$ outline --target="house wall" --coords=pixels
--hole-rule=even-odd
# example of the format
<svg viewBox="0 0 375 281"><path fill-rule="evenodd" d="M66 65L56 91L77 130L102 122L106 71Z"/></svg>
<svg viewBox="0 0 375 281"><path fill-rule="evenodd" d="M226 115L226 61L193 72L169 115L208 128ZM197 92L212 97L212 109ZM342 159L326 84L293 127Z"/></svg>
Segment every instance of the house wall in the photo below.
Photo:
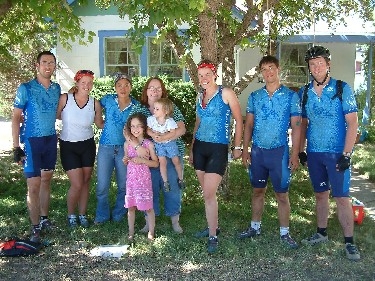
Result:
<svg viewBox="0 0 375 281"><path fill-rule="evenodd" d="M103 58L101 56L103 47L100 39L103 34L110 34L120 36L124 35L130 27L129 21L127 17L123 19L119 18L114 9L105 10L100 10L90 3L89 7L74 7L76 14L81 14L82 26L85 30L95 32L95 36L93 42L86 45L80 45L76 42L72 42L72 46L71 50L66 50L58 43L56 51L59 67L56 75L63 91L68 91L73 84L73 78L75 73L81 69L91 69L97 78L103 75ZM346 81L352 87L354 86L355 70L356 43L331 43L315 42L315 45L322 45L328 48L332 54L331 75L336 78ZM248 70L257 66L262 55L259 49L236 50L236 76L237 82ZM251 92L265 85L258 82L258 79L254 79L244 91L239 95L242 111L242 115L246 116L246 106L248 97ZM193 51L193 58L197 63L200 59L200 50L197 46ZM148 75L144 72L148 65L141 65L141 71L142 75ZM310 42L302 42L307 45ZM217 83L221 83L220 77ZM181 28L186 28L186 26L181 26Z"/></svg>

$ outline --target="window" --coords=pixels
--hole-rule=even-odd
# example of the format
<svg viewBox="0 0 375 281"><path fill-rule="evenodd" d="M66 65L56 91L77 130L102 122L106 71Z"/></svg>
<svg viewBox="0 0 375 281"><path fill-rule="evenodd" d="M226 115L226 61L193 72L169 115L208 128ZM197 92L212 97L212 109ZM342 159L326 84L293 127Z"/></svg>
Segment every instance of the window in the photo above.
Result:
<svg viewBox="0 0 375 281"><path fill-rule="evenodd" d="M309 77L309 73L307 64L305 61L305 54L310 45L306 44L292 44L282 43L280 49L281 59L280 57L281 77L282 83L287 86L293 88L298 88L304 85L308 82Z"/></svg>
<svg viewBox="0 0 375 281"><path fill-rule="evenodd" d="M174 79L183 79L183 70L179 67L178 62L178 58L174 53L172 49L167 42L155 43L152 37L149 37L148 40L148 75L151 76L166 75Z"/></svg>
<svg viewBox="0 0 375 281"><path fill-rule="evenodd" d="M140 75L139 59L139 55L131 49L131 43L129 39L122 37L112 37L110 38L105 38L105 75L111 75L116 72L119 72L127 74L132 77Z"/></svg>

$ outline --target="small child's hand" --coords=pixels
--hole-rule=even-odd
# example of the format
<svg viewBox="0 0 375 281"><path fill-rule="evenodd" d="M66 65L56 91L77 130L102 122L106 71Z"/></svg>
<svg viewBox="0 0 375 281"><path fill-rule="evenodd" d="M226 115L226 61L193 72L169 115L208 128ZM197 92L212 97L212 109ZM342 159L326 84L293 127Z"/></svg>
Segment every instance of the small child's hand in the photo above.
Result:
<svg viewBox="0 0 375 281"><path fill-rule="evenodd" d="M126 156L124 156L122 160L125 165L127 165L130 160L130 158Z"/></svg>

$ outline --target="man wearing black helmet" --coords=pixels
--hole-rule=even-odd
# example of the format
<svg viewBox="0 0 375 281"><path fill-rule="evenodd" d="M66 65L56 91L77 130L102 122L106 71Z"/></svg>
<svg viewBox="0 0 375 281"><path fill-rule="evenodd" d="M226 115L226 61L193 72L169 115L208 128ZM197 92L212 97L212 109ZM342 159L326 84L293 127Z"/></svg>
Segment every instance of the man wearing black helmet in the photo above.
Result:
<svg viewBox="0 0 375 281"><path fill-rule="evenodd" d="M302 240L303 244L313 245L328 241L327 229L329 210L329 195L331 191L337 206L338 219L343 229L346 255L349 260L360 260L360 254L353 240L354 221L351 203L349 196L350 180L350 159L356 137L358 125L357 112L357 107L354 95L348 83L342 82L342 95L338 95L336 86L337 80L330 77L330 66L331 58L329 50L321 46L314 46L306 52L305 60L308 64L309 71L313 79L308 85L307 92L303 86L299 92L302 100L302 127L300 160L302 164L308 163L308 169L314 190L316 199L317 225L317 232L307 239ZM307 141L306 153L303 152L306 138Z"/></svg>

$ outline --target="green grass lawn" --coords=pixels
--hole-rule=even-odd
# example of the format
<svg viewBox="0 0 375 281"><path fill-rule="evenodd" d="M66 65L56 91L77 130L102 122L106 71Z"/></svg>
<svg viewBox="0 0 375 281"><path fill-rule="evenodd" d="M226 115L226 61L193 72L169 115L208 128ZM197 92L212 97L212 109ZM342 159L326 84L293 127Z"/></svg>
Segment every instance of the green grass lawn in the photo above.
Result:
<svg viewBox="0 0 375 281"><path fill-rule="evenodd" d="M50 243L39 256L5 259L0 259L0 280L206 280L375 280L375 222L366 217L362 225L355 225L355 241L361 251L362 259L358 262L352 262L346 259L343 248L343 235L336 216L334 203L331 207L328 233L330 241L326 244L313 247L301 246L295 250L287 249L279 242L279 228L277 214L277 207L272 188L268 189L262 224L262 235L254 240L238 241L237 234L249 226L251 190L246 170L236 160L229 165L229 185L227 191L218 193L219 207L219 223L222 231L219 237L219 251L213 256L208 255L206 249L206 239L194 239L195 232L206 227L203 201L200 189L193 170L189 165L185 165L185 176L187 188L183 195L183 203L181 221L184 233L180 235L173 233L169 219L163 216L156 218L156 238L153 244L148 243L145 235L138 233L135 238L135 243L122 259L107 259L89 256L90 250L96 246L106 244L125 244L127 236L127 221L94 225L87 229L78 228L72 231L66 227L66 193L69 186L68 179L59 164L53 181L50 217L58 227L53 232L44 236L44 241ZM0 157L0 238L28 235L29 222L26 204L26 185L20 167L10 162L12 158L7 152ZM315 232L316 224L314 198L306 170L301 168L293 177L290 193L292 211L291 216L291 234L298 242ZM367 152L374 155L374 148L365 146L357 149L353 159L360 170L366 172L367 165L372 165L368 171L374 171L374 162L369 162ZM93 219L96 203L94 174L91 189L88 214ZM143 227L144 222L143 215L137 212L136 229ZM114 202L115 189L114 185L111 189L112 202ZM22 275L16 274L22 268Z"/></svg>

